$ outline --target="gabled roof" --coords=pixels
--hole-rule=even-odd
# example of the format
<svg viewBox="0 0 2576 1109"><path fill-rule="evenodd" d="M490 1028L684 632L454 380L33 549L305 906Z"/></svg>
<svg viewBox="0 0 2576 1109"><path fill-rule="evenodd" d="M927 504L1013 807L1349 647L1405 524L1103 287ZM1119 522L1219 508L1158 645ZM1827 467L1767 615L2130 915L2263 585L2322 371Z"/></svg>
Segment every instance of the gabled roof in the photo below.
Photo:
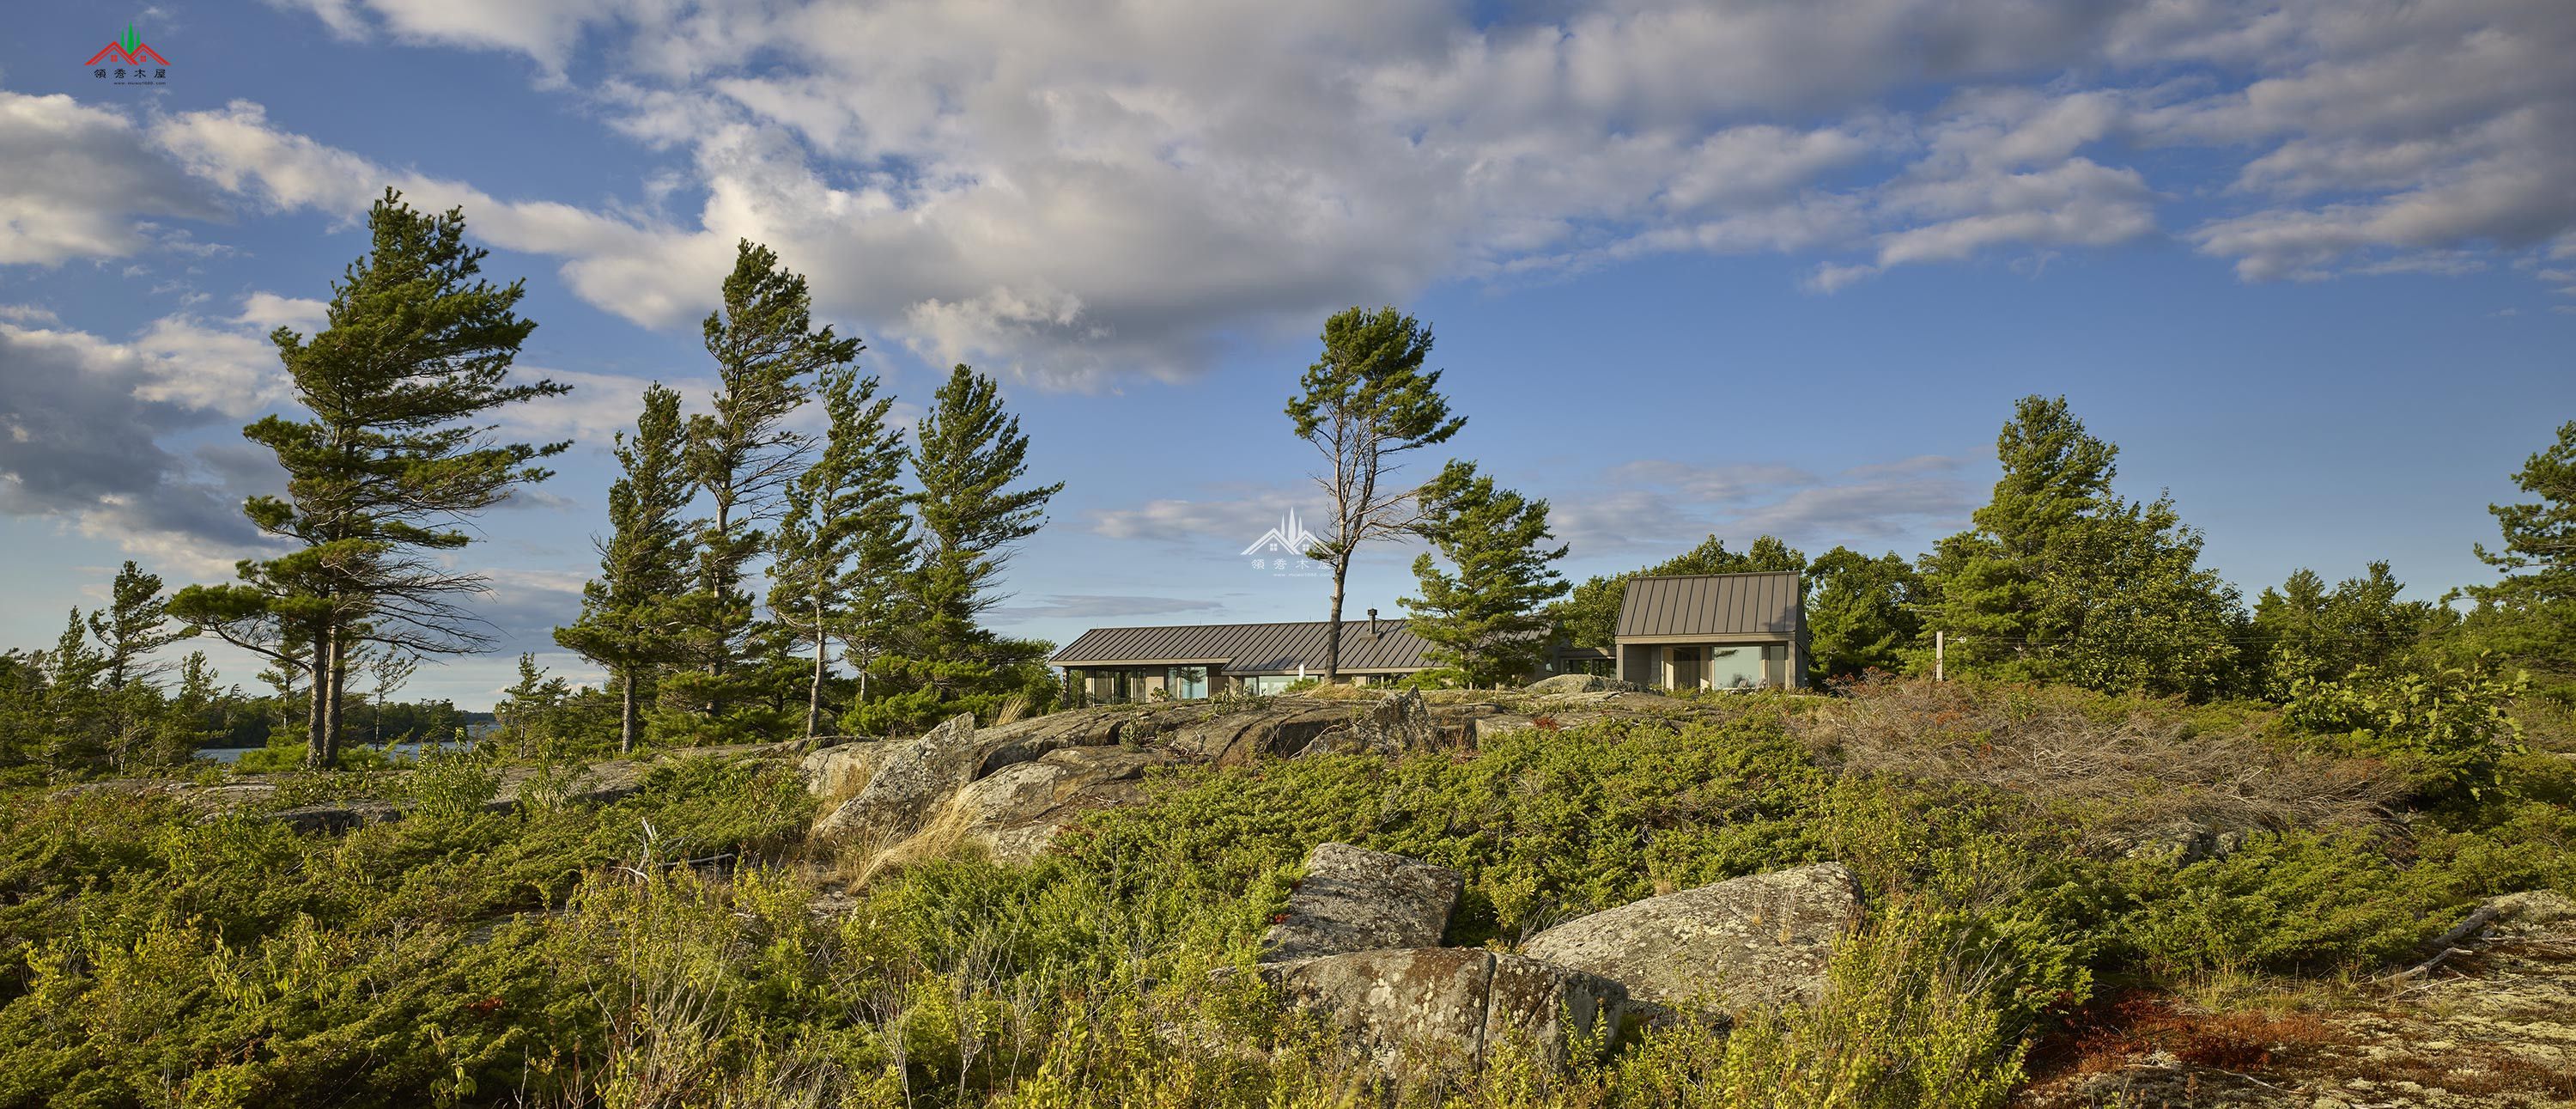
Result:
<svg viewBox="0 0 2576 1109"><path fill-rule="evenodd" d="M1801 615L1799 574L1793 572L1760 572L1731 574L1639 577L1628 580L1615 630L1616 637L1713 636L1796 636Z"/></svg>
<svg viewBox="0 0 2576 1109"><path fill-rule="evenodd" d="M1090 629L1049 659L1056 666L1215 665L1231 672L1296 672L1300 666L1319 676L1324 666L1327 621ZM1432 666L1423 654L1428 644L1411 633L1404 619L1378 620L1375 633L1366 619L1343 621L1340 666L1343 671L1418 670Z"/></svg>

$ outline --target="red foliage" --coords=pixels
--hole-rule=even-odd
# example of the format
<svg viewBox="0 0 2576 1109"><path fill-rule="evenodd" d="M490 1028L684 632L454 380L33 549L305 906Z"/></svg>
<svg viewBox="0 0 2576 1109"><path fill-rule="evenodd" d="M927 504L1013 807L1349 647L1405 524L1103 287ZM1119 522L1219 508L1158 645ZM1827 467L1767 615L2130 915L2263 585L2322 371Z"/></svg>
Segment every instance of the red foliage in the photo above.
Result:
<svg viewBox="0 0 2576 1109"><path fill-rule="evenodd" d="M2056 1014L2060 1025L2037 1044L2032 1056L2033 1075L2089 1074L2112 1070L2161 1049L2189 1064L2239 1072L2257 1070L2273 1065L2279 1050L2336 1042L2338 1035L2315 1016L2299 1013L2276 1017L2259 1012L2193 1014L2180 1011L2169 996L2145 991L2131 991L2081 1006L2061 1006Z"/></svg>

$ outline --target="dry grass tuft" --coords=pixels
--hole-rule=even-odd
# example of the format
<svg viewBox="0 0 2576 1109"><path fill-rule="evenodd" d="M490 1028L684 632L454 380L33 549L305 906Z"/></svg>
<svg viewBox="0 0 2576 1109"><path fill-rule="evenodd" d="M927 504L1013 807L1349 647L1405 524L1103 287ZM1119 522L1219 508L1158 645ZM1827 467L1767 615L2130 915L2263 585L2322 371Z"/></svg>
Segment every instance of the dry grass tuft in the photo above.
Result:
<svg viewBox="0 0 2576 1109"><path fill-rule="evenodd" d="M1811 750L1851 772L1978 784L2023 797L2034 810L2077 817L2097 844L2115 842L2125 834L2186 819L2218 832L2317 826L2383 830L2391 823L2390 804L2405 794L2404 780L2380 763L2293 750L2265 740L2249 725L2202 733L2181 718L2181 707L2031 687L1878 679L1850 687L1845 696L1791 718L1793 730Z"/></svg>
<svg viewBox="0 0 2576 1109"><path fill-rule="evenodd" d="M844 838L833 845L832 876L840 885L852 890L864 888L871 882L920 863L946 857L970 847L971 814L961 806L943 803L938 813L925 827L910 833L879 832Z"/></svg>
<svg viewBox="0 0 2576 1109"><path fill-rule="evenodd" d="M1028 717L1032 706L1029 696L1025 693L1015 693L1000 704L985 727L997 727L1009 724Z"/></svg>

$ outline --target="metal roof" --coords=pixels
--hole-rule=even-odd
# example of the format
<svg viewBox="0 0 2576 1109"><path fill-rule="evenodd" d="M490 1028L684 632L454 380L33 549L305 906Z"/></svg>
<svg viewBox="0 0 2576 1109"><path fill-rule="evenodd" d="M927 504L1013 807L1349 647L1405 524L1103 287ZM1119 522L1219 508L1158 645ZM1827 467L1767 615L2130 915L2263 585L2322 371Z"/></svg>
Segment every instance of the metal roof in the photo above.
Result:
<svg viewBox="0 0 2576 1109"><path fill-rule="evenodd" d="M1618 638L1681 636L1796 636L1801 615L1799 575L1793 571L1728 574L1640 577L1630 579L1625 589L1615 633Z"/></svg>
<svg viewBox="0 0 2576 1109"><path fill-rule="evenodd" d="M1324 665L1328 622L1304 622L1090 629L1049 659L1057 666L1087 666L1212 664L1234 673L1295 673L1300 666L1319 675ZM1367 619L1343 621L1340 666L1343 671L1418 670L1432 666L1423 654L1428 645L1412 633L1403 619L1380 619L1373 633Z"/></svg>

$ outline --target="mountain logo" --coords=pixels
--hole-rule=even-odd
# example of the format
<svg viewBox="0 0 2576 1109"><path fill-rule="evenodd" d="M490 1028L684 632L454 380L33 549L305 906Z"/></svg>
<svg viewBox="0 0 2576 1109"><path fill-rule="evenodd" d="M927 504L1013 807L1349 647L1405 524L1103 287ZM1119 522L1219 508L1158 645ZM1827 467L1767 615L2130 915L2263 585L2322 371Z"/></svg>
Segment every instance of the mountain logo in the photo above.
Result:
<svg viewBox="0 0 2576 1109"><path fill-rule="evenodd" d="M1302 558L1321 545L1319 540L1303 526L1292 506L1287 512L1279 525L1272 528L1259 539L1242 551L1241 555L1259 555L1276 554Z"/></svg>
<svg viewBox="0 0 2576 1109"><path fill-rule="evenodd" d="M122 33L90 58L84 65L97 66L105 59L116 58L115 64L127 66L143 66L148 58L153 65L169 66L168 60L143 41L133 24L129 23Z"/></svg>

